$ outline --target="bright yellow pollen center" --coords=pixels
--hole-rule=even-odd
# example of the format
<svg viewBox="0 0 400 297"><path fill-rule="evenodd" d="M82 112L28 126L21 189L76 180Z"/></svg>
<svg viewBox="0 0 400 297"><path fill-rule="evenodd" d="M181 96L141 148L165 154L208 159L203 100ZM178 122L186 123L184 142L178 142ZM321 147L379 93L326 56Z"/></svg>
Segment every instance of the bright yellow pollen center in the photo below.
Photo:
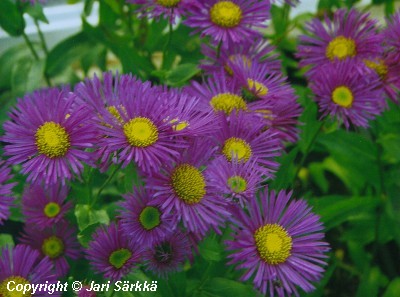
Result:
<svg viewBox="0 0 400 297"><path fill-rule="evenodd" d="M247 188L247 181L243 178L240 176L233 176L229 178L227 182L231 190L232 191L236 193L240 193L244 192Z"/></svg>
<svg viewBox="0 0 400 297"><path fill-rule="evenodd" d="M222 111L226 113L226 114L230 114L234 109L239 110L244 110L248 109L246 103L242 97L231 93L223 93L215 96L210 100L210 104L216 112L218 111Z"/></svg>
<svg viewBox="0 0 400 297"><path fill-rule="evenodd" d="M22 277L18 276L12 276L3 280L0 284L0 297L28 297L32 296L31 291L27 291L24 295L23 289L22 291L17 291L16 288L17 285L21 285L24 286L30 284L29 281ZM10 290L7 289L7 285L9 286Z"/></svg>
<svg viewBox="0 0 400 297"><path fill-rule="evenodd" d="M63 254L64 250L64 244L62 240L56 236L50 236L52 237L47 238L43 241L42 248L42 252L50 258L53 259L57 258Z"/></svg>
<svg viewBox="0 0 400 297"><path fill-rule="evenodd" d="M354 57L356 54L356 45L353 39L344 37L345 36L339 36L335 38L328 44L328 45L326 49L326 57L330 59L331 60L335 60L333 59L337 58L341 60L344 59L348 57Z"/></svg>
<svg viewBox="0 0 400 297"><path fill-rule="evenodd" d="M252 155L252 151L250 145L244 140L239 138L233 137L231 137L225 141L224 145L222 149L222 152L229 161L232 161L232 158L236 158L240 161L242 160L246 162L251 156Z"/></svg>
<svg viewBox="0 0 400 297"><path fill-rule="evenodd" d="M369 68L374 70L381 78L381 79L385 79L387 75L388 71L388 68L385 63L382 59L380 59L376 62L371 60L364 60L365 65Z"/></svg>
<svg viewBox="0 0 400 297"><path fill-rule="evenodd" d="M345 108L350 108L352 105L354 98L352 92L348 87L344 86L340 86L336 88L335 89L332 94L332 101L338 105L339 105Z"/></svg>
<svg viewBox="0 0 400 297"><path fill-rule="evenodd" d="M206 185L204 177L200 170L193 166L189 164L182 164L177 167L172 173L171 180L172 186L177 196L184 202L188 204L192 204L199 203L206 193Z"/></svg>
<svg viewBox="0 0 400 297"><path fill-rule="evenodd" d="M216 3L211 7L210 14L211 21L215 24L221 27L225 28L229 28L236 27L240 22L242 18L242 11L240 6L230 1L221 1Z"/></svg>
<svg viewBox="0 0 400 297"><path fill-rule="evenodd" d="M60 205L54 202L49 202L44 208L44 213L48 218L52 218L57 216L58 215L60 211Z"/></svg>
<svg viewBox="0 0 400 297"><path fill-rule="evenodd" d="M36 144L39 153L43 154L50 158L55 158L64 156L67 152L70 146L70 139L69 135L65 129L61 125L51 121L50 122L46 122L38 128L35 134Z"/></svg>
<svg viewBox="0 0 400 297"><path fill-rule="evenodd" d="M263 84L259 82L249 78L247 80L248 86L250 91L253 91L256 95L263 96L267 95L268 91L269 91L267 87Z"/></svg>
<svg viewBox="0 0 400 297"><path fill-rule="evenodd" d="M158 139L158 132L157 128L153 122L149 119L144 117L137 117L132 119L123 126L123 130L128 142L131 146L138 147L147 147L155 143Z"/></svg>
<svg viewBox="0 0 400 297"><path fill-rule="evenodd" d="M284 263L291 254L292 246L292 239L284 228L277 224L267 224L255 230L254 237L255 241L258 252L261 258L268 264L273 265Z"/></svg>
<svg viewBox="0 0 400 297"><path fill-rule="evenodd" d="M156 0L156 2L160 5L168 8L172 8L177 6L179 4L180 0Z"/></svg>

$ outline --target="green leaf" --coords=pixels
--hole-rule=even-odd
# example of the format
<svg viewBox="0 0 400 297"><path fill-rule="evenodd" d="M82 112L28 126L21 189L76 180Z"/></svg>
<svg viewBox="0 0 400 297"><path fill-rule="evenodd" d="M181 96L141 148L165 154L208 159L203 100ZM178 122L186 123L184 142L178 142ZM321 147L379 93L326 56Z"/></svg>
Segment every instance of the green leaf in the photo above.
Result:
<svg viewBox="0 0 400 297"><path fill-rule="evenodd" d="M381 134L378 140L378 144L379 143L382 145L383 149L383 154L382 158L385 162L393 164L399 163L400 161L400 134L392 133Z"/></svg>
<svg viewBox="0 0 400 297"><path fill-rule="evenodd" d="M25 26L25 22L23 18L16 5L12 1L8 0L0 0L0 25L9 35L14 36L19 36L23 34Z"/></svg>
<svg viewBox="0 0 400 297"><path fill-rule="evenodd" d="M90 225L97 223L107 224L108 225L110 220L107 213L105 209L97 210L93 210L90 205L78 204L77 204L75 208L75 213L74 211L78 224L79 230L82 231L88 227Z"/></svg>
<svg viewBox="0 0 400 297"><path fill-rule="evenodd" d="M222 254L221 256L222 251L222 247L221 246L214 237L215 236L208 236L207 238L202 241L199 245L199 248L200 254L205 260L212 261L220 261L222 258Z"/></svg>
<svg viewBox="0 0 400 297"><path fill-rule="evenodd" d="M81 59L85 55L91 52L93 48L93 44L88 37L84 32L81 32L64 40L52 49L49 54L47 58L46 65L46 73L51 77L55 76L61 73L66 69L71 67L72 63Z"/></svg>
<svg viewBox="0 0 400 297"><path fill-rule="evenodd" d="M35 19L43 22L47 24L49 24L49 22L45 15L43 11L43 7L41 4L37 4L33 6L32 5L28 5L25 9L25 12Z"/></svg>
<svg viewBox="0 0 400 297"><path fill-rule="evenodd" d="M200 70L197 66L196 64L186 63L187 64L183 64L179 65L175 68L169 72L166 78L166 83L171 86L178 87L178 86L182 86L189 80L194 76L200 72Z"/></svg>
<svg viewBox="0 0 400 297"><path fill-rule="evenodd" d="M78 240L82 245L83 246L87 248L89 243L92 239L92 235L101 224L100 223L96 223L88 226L80 232L79 232L77 236Z"/></svg>
<svg viewBox="0 0 400 297"><path fill-rule="evenodd" d="M22 59L15 64L12 70L11 78L12 88L14 94L19 95L23 95L24 93L31 92L38 88L42 85L42 81L44 69L44 61L41 60L37 61L30 58Z"/></svg>
<svg viewBox="0 0 400 297"><path fill-rule="evenodd" d="M7 246L12 247L14 246L14 243L12 235L8 234L0 234L0 248Z"/></svg>
<svg viewBox="0 0 400 297"><path fill-rule="evenodd" d="M203 290L207 292L213 294L209 296L227 296L232 297L255 296L262 296L254 290L252 285L246 285L240 282L224 278L219 277L215 277L207 281L204 285Z"/></svg>
<svg viewBox="0 0 400 297"><path fill-rule="evenodd" d="M379 288L386 285L388 281L386 277L382 274L378 267L373 267L363 273L360 285L359 286L357 292L356 297L366 297L364 296L373 297L378 296Z"/></svg>
<svg viewBox="0 0 400 297"><path fill-rule="evenodd" d="M312 198L308 199L309 203L313 206L314 213L315 212L321 216L321 220L324 224L326 231L350 219L353 215L358 215L363 212L369 212L375 209L379 203L379 200L374 197L356 197L340 196L336 195L334 196L325 196L317 198Z"/></svg>
<svg viewBox="0 0 400 297"><path fill-rule="evenodd" d="M290 186L294 178L295 172L296 174L296 169L294 163L299 151L298 147L293 148L288 154L284 154L277 159L280 164L281 164L279 169L277 173L276 172L276 177L273 181L271 185L272 190L273 189L278 190L284 189Z"/></svg>
<svg viewBox="0 0 400 297"><path fill-rule="evenodd" d="M390 282L387 288L382 297L397 297L399 296L400 288L400 277L398 277L396 278Z"/></svg>
<svg viewBox="0 0 400 297"><path fill-rule="evenodd" d="M329 183L325 175L325 166L320 163L314 162L309 165L309 172L313 180L319 187L322 191L323 193L327 193L329 189Z"/></svg>

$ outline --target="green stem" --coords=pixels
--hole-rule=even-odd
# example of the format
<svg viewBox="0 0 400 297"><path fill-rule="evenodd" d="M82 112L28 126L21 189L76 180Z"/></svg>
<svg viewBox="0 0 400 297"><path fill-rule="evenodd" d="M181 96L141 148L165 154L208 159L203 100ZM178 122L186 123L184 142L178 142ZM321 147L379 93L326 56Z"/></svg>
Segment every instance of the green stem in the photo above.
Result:
<svg viewBox="0 0 400 297"><path fill-rule="evenodd" d="M96 202L100 196L102 192L111 181L115 175L120 169L122 165L122 163L118 165L107 179L100 188L97 194L93 200L91 204L92 207Z"/></svg>
<svg viewBox="0 0 400 297"><path fill-rule="evenodd" d="M169 28L168 38L165 46L163 52L163 69L165 65L166 58L168 55L168 53L170 45L172 38L173 29L172 24L169 19L169 24L168 28Z"/></svg>
<svg viewBox="0 0 400 297"><path fill-rule="evenodd" d="M48 53L48 49L43 33L40 28L39 23L36 18L35 20L34 18L34 22L37 29L41 44L42 47L44 52L45 52L46 56L47 56L49 52Z"/></svg>
<svg viewBox="0 0 400 297"><path fill-rule="evenodd" d="M39 61L39 57L32 43L24 31L22 34L22 35L25 41L25 42L29 48L32 54L35 59L35 60Z"/></svg>
<svg viewBox="0 0 400 297"><path fill-rule="evenodd" d="M217 59L220 57L221 51L222 40L218 43L217 50Z"/></svg>
<svg viewBox="0 0 400 297"><path fill-rule="evenodd" d="M304 164L307 157L317 137L322 129L323 125L324 125L324 121L319 121L318 124L318 128L312 137L311 141L310 141L305 150L299 163L292 181L292 186L294 186L296 179L301 169Z"/></svg>

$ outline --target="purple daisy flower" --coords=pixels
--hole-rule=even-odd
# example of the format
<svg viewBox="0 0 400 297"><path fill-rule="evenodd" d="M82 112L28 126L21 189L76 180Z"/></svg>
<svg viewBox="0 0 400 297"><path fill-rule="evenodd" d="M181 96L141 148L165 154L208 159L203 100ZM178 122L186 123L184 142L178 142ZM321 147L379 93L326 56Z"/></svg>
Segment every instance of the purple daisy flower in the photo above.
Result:
<svg viewBox="0 0 400 297"><path fill-rule="evenodd" d="M206 59L201 62L200 68L204 69L206 72L211 74L215 72L219 71L223 68L229 75L234 75L229 63L234 63L235 65L237 61L242 61L250 66L254 61L258 63L267 64L270 72L279 72L281 68L281 63L276 53L274 53L275 47L271 46L268 41L261 37L256 39L256 41L252 40L245 40L240 43L234 43L230 42L225 46L221 46L219 54L218 51L218 47L210 45L202 44L202 52Z"/></svg>
<svg viewBox="0 0 400 297"><path fill-rule="evenodd" d="M337 60L343 60L347 58L352 58L358 61L378 57L382 51L381 42L382 44L382 35L378 33L377 21L369 18L369 14L360 12L354 9L348 11L345 9L339 9L334 14L332 21L325 17L325 26L319 19L315 19L306 25L306 31L310 32L313 36L300 36L300 43L297 55L301 59L300 66L307 66L309 65L313 67L308 74L312 75L316 73L318 67Z"/></svg>
<svg viewBox="0 0 400 297"><path fill-rule="evenodd" d="M364 65L363 63L359 64L351 60L345 60L330 64L324 65L318 73L310 83L310 86L315 95L315 100L319 103L319 108L322 113L322 117L329 115L337 118L344 123L345 127L349 129L350 123L356 126L367 127L368 121L374 118L381 113L386 106L379 76Z"/></svg>
<svg viewBox="0 0 400 297"><path fill-rule="evenodd" d="M11 168L9 168L3 160L0 160L0 224L2 224L3 220L7 220L10 214L10 208L13 204L12 189L17 183L8 183L9 180L13 177L11 174Z"/></svg>
<svg viewBox="0 0 400 297"><path fill-rule="evenodd" d="M73 179L74 175L81 175L83 168L83 162L89 162L91 158L90 152L84 150L92 147L95 140L94 126L88 121L88 110L86 106L75 104L75 95L64 89L51 88L45 90L37 91L18 100L17 106L11 110L9 115L11 119L4 123L5 135L0 139L7 143L4 148L5 155L11 156L7 161L12 164L22 164L22 173L28 175L27 182L43 181L47 184L53 184L59 182L65 183L65 179Z"/></svg>
<svg viewBox="0 0 400 297"><path fill-rule="evenodd" d="M266 121L266 125L279 133L283 140L294 142L298 139L298 119L302 110L300 105L296 102L297 97L293 89L287 82L286 77L279 73L271 73L267 64L260 64L255 62L250 65L242 62L231 66L242 88L244 95L251 102L247 106L256 113L261 115Z"/></svg>
<svg viewBox="0 0 400 297"><path fill-rule="evenodd" d="M26 295L14 295L16 292L8 292L7 285L15 287L18 285L24 286L28 284L32 285L49 284L54 284L58 281L52 271L53 267L51 262L47 257L41 258L40 253L28 246L19 244L13 248L5 247L0 252L0 296L31 296L31 292L27 292ZM34 296L49 296L49 292L45 290L40 290L35 293ZM54 292L53 296L61 296L61 292Z"/></svg>
<svg viewBox="0 0 400 297"><path fill-rule="evenodd" d="M265 0L258 1L254 0L233 0L229 1L211 0L206 0L202 1L195 1L192 5L188 6L188 13L187 20L183 22L188 26L195 28L195 33L200 32L202 36L209 35L217 43L222 42L223 45L228 42L232 42L236 43L256 37L261 36L260 32L255 30L257 28L262 28L266 27L265 23L269 16L270 5L269 1Z"/></svg>
<svg viewBox="0 0 400 297"><path fill-rule="evenodd" d="M93 268L97 273L103 274L104 277L115 281L120 280L123 276L128 274L139 263L141 250L138 250L136 246L131 242L127 238L119 225L113 223L108 226L103 226L97 229L86 251L88 260Z"/></svg>
<svg viewBox="0 0 400 297"><path fill-rule="evenodd" d="M181 90L175 89L171 89L168 91L170 99L168 103L171 108L171 113L167 119L164 119L169 122L173 130L186 137L186 139L191 138L211 135L215 130L219 128L218 118L214 112L209 109L203 108L200 99Z"/></svg>
<svg viewBox="0 0 400 297"><path fill-rule="evenodd" d="M185 9L185 5L192 0L127 0L127 2L134 4L140 5L138 12L140 13L139 17L147 17L150 19L158 19L162 17L169 20L173 25L177 19L181 18L184 13Z"/></svg>
<svg viewBox="0 0 400 297"><path fill-rule="evenodd" d="M207 170L209 180L212 181L212 185L216 188L215 191L218 195L235 203L239 203L242 207L245 201L253 198L257 190L261 186L261 182L263 181L261 172L257 172L256 160L253 158L245 163L238 163L234 158L231 163L225 157L219 157L212 161Z"/></svg>
<svg viewBox="0 0 400 297"><path fill-rule="evenodd" d="M148 249L144 252L143 256L143 260L147 269L151 271L157 275L165 278L169 273L176 272L182 269L182 267L186 259L190 258L192 251L191 245L187 234L180 232L182 231L177 231L172 234L170 234L162 240L155 243Z"/></svg>
<svg viewBox="0 0 400 297"><path fill-rule="evenodd" d="M57 277L62 277L66 275L70 267L66 258L74 260L78 259L81 255L81 248L76 235L77 232L75 228L66 223L60 223L54 226L41 230L29 225L25 225L24 232L20 239L21 243L29 245L39 251L41 251L42 257L49 257L54 264L55 272Z"/></svg>
<svg viewBox="0 0 400 297"><path fill-rule="evenodd" d="M201 169L208 164L215 150L209 141L197 139L193 146L186 150L180 160L174 161L167 161L162 169L146 180L146 186L155 191L156 202L160 205L162 210L166 213L172 213L182 220L184 226L190 232L198 233L201 236L205 235L208 230L212 228L217 232L219 232L218 228L224 224L225 220L229 213L225 208L226 202L218 197L212 192L212 188L205 172L209 169Z"/></svg>
<svg viewBox="0 0 400 297"><path fill-rule="evenodd" d="M228 257L232 260L227 264L238 264L237 268L246 270L241 280L245 281L254 275L253 284L265 295L268 291L270 296L298 295L296 286L307 292L313 291L314 287L311 282L315 282L321 279L324 270L321 266L326 265L326 253L329 249L328 245L324 240L323 228L318 216L312 213L310 208L304 200L290 201L292 192L287 193L280 191L277 195L273 190L268 196L268 191L260 192L260 201L253 199L248 203L247 212L237 207L235 215L238 224L233 226L233 240L226 242L228 249L231 253Z"/></svg>
<svg viewBox="0 0 400 297"><path fill-rule="evenodd" d="M256 158L256 169L268 178L272 178L279 165L273 158L280 155L281 146L278 133L263 129L265 127L263 119L258 116L249 115L239 111L237 115L232 113L228 119L224 117L221 119L222 125L222 129L216 133L216 138L219 149L218 152L230 162L235 159L240 163L248 163L252 158Z"/></svg>
<svg viewBox="0 0 400 297"><path fill-rule="evenodd" d="M177 224L176 216L162 211L159 205L154 202L154 192L140 187L138 188L134 188L132 194L123 195L125 200L119 205L123 208L120 211L120 224L123 232L136 243L141 246L146 247L152 245L155 241L160 240L165 237L168 233L173 232Z"/></svg>
<svg viewBox="0 0 400 297"><path fill-rule="evenodd" d="M128 80L124 85L119 84L117 90L120 101L119 106L113 106L112 112L105 109L99 111L103 122L97 126L103 136L99 141L99 146L104 148L107 155L118 153L118 163L122 163L123 168L133 161L135 161L139 168L147 173L158 170L164 160L179 157L179 150L188 146L183 136L187 131L179 131L171 129L171 123L165 119L174 119L176 113L168 103L171 95L167 92L160 88L151 87L149 82L132 81Z"/></svg>
<svg viewBox="0 0 400 297"><path fill-rule="evenodd" d="M72 202L64 202L68 194L68 189L66 186L55 184L51 185L47 188L37 184L27 186L22 196L22 212L25 217L25 221L27 225L33 225L38 229L48 228L59 222L64 220L65 213L72 208Z"/></svg>
<svg viewBox="0 0 400 297"><path fill-rule="evenodd" d="M206 111L223 112L228 115L234 110L239 111L248 109L247 103L242 96L240 90L240 86L236 80L225 76L224 71L222 71L212 74L207 80L201 84L194 81L190 86L185 88L185 92L195 97L200 98L199 104L199 108Z"/></svg>

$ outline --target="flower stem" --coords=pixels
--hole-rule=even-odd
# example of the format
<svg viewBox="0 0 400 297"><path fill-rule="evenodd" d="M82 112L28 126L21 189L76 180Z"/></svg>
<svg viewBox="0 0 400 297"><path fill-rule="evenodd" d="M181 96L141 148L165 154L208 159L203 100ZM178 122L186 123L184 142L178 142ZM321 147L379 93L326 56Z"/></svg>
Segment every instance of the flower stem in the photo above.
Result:
<svg viewBox="0 0 400 297"><path fill-rule="evenodd" d="M169 20L169 24L168 28L169 28L168 38L163 51L163 69L165 65L166 58L168 55L169 50L171 41L172 39L173 29L172 25L171 20Z"/></svg>
<svg viewBox="0 0 400 297"><path fill-rule="evenodd" d="M311 139L306 148L299 163L292 181L291 185L294 186L296 179L302 167L303 166L308 155L309 154L312 147L324 124L324 121L319 121L318 124L318 129L316 129L314 134Z"/></svg>
<svg viewBox="0 0 400 297"><path fill-rule="evenodd" d="M35 59L35 60L39 61L39 57L32 43L24 31L22 34L22 35L25 41L25 42L29 48L32 54Z"/></svg>
<svg viewBox="0 0 400 297"><path fill-rule="evenodd" d="M46 56L47 56L49 52L48 53L48 49L43 33L40 28L39 23L37 19L34 19L34 22L37 29L41 44L42 47L44 52L45 52Z"/></svg>
<svg viewBox="0 0 400 297"><path fill-rule="evenodd" d="M109 176L107 179L100 188L97 194L93 200L91 204L93 206L96 202L100 196L102 192L111 181L115 175L120 169L122 165L122 164L123 163L119 164Z"/></svg>

